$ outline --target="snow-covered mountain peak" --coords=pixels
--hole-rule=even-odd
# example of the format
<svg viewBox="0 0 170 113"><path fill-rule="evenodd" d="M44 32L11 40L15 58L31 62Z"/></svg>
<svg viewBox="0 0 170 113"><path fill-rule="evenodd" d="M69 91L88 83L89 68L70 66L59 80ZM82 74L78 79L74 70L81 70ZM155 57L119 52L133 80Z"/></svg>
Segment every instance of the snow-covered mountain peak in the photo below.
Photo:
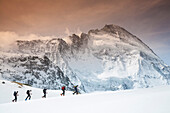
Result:
<svg viewBox="0 0 170 113"><path fill-rule="evenodd" d="M109 24L111 25L105 25L101 30L103 31L110 32L115 34L120 33L123 31L123 32L126 31L127 32L125 29L117 25Z"/></svg>
<svg viewBox="0 0 170 113"><path fill-rule="evenodd" d="M105 25L102 29L90 30L87 34L83 32L80 36L75 34L64 39L57 38L48 40L17 41L17 45L18 49L15 50L17 55L10 54L11 56L4 53L0 56L1 60L0 71L1 76L10 80L14 80L19 82L30 83L31 79L31 85L38 87L42 87L42 84L48 85L52 89L59 89L60 85L66 84L71 90L73 85L79 85L81 90L88 92L95 91L127 89L149 87L160 85L165 85L169 84L170 80L170 70L168 66L162 62L158 56L145 44L138 38L127 31L123 28L115 25ZM48 66L45 62L47 61L48 61ZM16 78L23 78L21 80ZM8 57L3 57L6 55ZM50 81L50 83L46 82Z"/></svg>
<svg viewBox="0 0 170 113"><path fill-rule="evenodd" d="M137 37L130 33L128 31L121 27L116 25L112 25L106 25L102 28L100 30L96 29L95 30L91 30L88 32L88 36L89 36L91 40L90 45L94 45L104 48L110 48L115 49L115 45L117 49L118 48L122 48L121 50L123 50L123 48L126 50L129 48L133 50L138 50L144 53L146 53L151 56L156 58L159 59L159 57L145 44Z"/></svg>
<svg viewBox="0 0 170 113"><path fill-rule="evenodd" d="M98 29L94 29L89 31L88 34L92 34L90 33L94 34L92 33L97 34L103 34L101 33L105 34L106 34L106 33L116 37L118 38L118 37L122 36L122 38L130 38L131 34L133 37L133 35L123 28L117 25L109 24L111 25L106 25L102 28L100 30Z"/></svg>

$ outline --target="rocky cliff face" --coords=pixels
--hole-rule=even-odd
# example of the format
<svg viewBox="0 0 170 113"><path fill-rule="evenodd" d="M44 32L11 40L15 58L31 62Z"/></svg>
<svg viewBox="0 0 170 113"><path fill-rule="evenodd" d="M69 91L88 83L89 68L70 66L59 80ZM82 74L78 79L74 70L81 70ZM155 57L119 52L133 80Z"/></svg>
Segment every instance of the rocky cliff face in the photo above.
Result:
<svg viewBox="0 0 170 113"><path fill-rule="evenodd" d="M2 61L1 66L1 73L2 77L7 79L21 81L27 83L36 87L47 87L53 89L59 88L61 85L65 85L71 90L73 85L79 85L81 90L87 92L95 91L112 90L126 89L151 87L161 85L169 85L170 75L170 68L160 60L160 58L145 44L141 40L124 29L118 26L112 25L105 25L102 29L90 30L87 34L83 33L79 36L75 34L69 36L67 40L60 39L56 39L41 41L43 40L23 41L17 41L17 49L15 49L15 54L9 53L8 54L8 58L1 56ZM12 73L4 70L9 68L15 72L11 76L7 75ZM21 70L16 68L19 65L23 69ZM28 59L24 63L20 59ZM11 61L8 59L14 59L18 59L18 60ZM32 83L29 81L33 79ZM3 52L1 54L7 54ZM19 75L17 73L23 73ZM12 65L17 65L16 67ZM48 81L50 82L43 82Z"/></svg>
<svg viewBox="0 0 170 113"><path fill-rule="evenodd" d="M73 85L68 77L62 72L60 68L53 63L45 56L43 57L27 55L22 56L18 55L19 56L11 56L13 57L4 56L7 58L3 58L3 60L1 56L1 76L6 79L13 81L15 81L26 84L36 87L52 89L60 89L60 87L64 85L67 86L71 91Z"/></svg>

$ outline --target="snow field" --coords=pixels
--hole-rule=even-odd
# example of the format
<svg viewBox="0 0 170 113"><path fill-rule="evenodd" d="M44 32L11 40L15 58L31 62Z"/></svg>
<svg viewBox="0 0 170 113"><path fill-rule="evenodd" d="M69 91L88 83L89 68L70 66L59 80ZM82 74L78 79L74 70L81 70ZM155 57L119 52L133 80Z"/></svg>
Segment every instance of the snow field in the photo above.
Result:
<svg viewBox="0 0 170 113"><path fill-rule="evenodd" d="M32 100L37 99L41 99L43 95L43 89L40 89L27 86L23 85L23 87L22 87L19 85L15 83L12 83L8 81L4 80L0 80L0 92L1 90L0 99L0 104L7 103L11 103L14 98L13 94L15 90L16 91L19 91L18 101L25 101L26 95L27 97L26 91L28 90L32 90L31 100L34 99ZM59 97L62 95L59 95L63 92L59 90L47 90L47 98L52 97ZM66 96L71 95L72 95L72 92L68 91L66 91ZM6 84L2 84L2 81L6 82L4 83ZM20 87L22 88L19 88Z"/></svg>
<svg viewBox="0 0 170 113"><path fill-rule="evenodd" d="M48 97L47 99L38 98L39 97L43 95L40 93L40 89L32 88L32 89L36 90L32 93L36 93L38 94L34 96L35 99L28 101L22 101L15 103L10 103L0 104L0 113L62 113L114 113L170 113L170 86L162 86L158 87L145 89L139 89L131 90L117 91L111 92L113 91L103 92L97 92L79 95L71 96L71 92L70 92L64 97L58 96L57 98L56 93L60 91L52 91L48 90ZM12 88L15 88L14 84L10 85L12 91ZM4 87L0 87L2 91L2 89L5 88L5 90L10 90ZM51 95L55 95L53 98ZM7 100L7 97L3 97L6 98ZM36 98L37 95L37 99Z"/></svg>

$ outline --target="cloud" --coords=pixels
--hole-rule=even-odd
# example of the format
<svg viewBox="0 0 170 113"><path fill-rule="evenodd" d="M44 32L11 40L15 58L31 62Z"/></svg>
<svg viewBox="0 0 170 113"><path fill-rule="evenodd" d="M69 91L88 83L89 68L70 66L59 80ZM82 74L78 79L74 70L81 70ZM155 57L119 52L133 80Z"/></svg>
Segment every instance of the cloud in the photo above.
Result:
<svg viewBox="0 0 170 113"><path fill-rule="evenodd" d="M80 28L75 29L77 30L72 31L68 28L66 26L64 34L65 32L66 36L71 36L73 34L78 34L76 35L80 36L82 32L80 29ZM62 37L62 36L61 35L61 37Z"/></svg>
<svg viewBox="0 0 170 113"><path fill-rule="evenodd" d="M70 34L71 36L71 33L69 29L67 28L66 27L65 34L69 36Z"/></svg>
<svg viewBox="0 0 170 113"><path fill-rule="evenodd" d="M1 30L0 35L0 42L1 40L0 47L2 49L8 49L12 47L13 46L14 46L16 40L28 40L28 41L32 40L36 40L41 39L42 40L46 40L54 38L58 38L55 36L43 36L34 34L24 35L20 35L14 32L7 31L3 32Z"/></svg>
<svg viewBox="0 0 170 113"><path fill-rule="evenodd" d="M80 28L75 29L77 30L71 31L70 30L70 29L66 27L65 31L65 35L62 35L58 37L61 38L65 41L68 43L66 44L72 44L72 42L69 37L70 36L73 34L75 34L79 36L82 34L82 30L81 32Z"/></svg>
<svg viewBox="0 0 170 113"><path fill-rule="evenodd" d="M0 48L6 48L10 46L8 45L10 45L19 37L15 32L11 32L5 31L7 32L0 32L0 39L1 43L0 44Z"/></svg>
<svg viewBox="0 0 170 113"><path fill-rule="evenodd" d="M0 34L0 48L3 49L10 49L13 45L14 47L15 42L18 40L28 40L26 41L35 40L39 40L37 39L44 40L49 40L55 38L61 38L65 40L65 41L69 41L69 35L70 37L73 33L78 35L80 36L82 32L78 27L75 31L71 31L67 28L66 27L65 34L66 35L53 36L55 35L44 36L36 34L30 34L20 35L15 32L5 31L1 31Z"/></svg>

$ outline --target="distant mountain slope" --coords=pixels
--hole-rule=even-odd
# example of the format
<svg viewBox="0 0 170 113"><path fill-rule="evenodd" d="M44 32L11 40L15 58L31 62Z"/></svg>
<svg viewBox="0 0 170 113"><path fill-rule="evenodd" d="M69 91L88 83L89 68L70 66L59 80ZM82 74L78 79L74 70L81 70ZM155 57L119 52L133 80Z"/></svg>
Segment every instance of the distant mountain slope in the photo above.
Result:
<svg viewBox="0 0 170 113"><path fill-rule="evenodd" d="M44 87L44 85L49 88L53 89L57 89L65 84L72 91L73 86L78 84L81 90L87 92L97 91L114 90L127 89L140 88L144 88L162 85L169 85L170 79L170 67L165 64L151 49L138 38L123 28L115 25L105 25L102 29L90 30L87 34L83 33L79 36L74 34L66 39L39 40L25 41L16 41L17 48L14 49L7 53L2 51L1 58L1 64L0 71L2 77L10 80L14 80L30 84L36 87ZM15 60L11 62L11 59L29 59L28 62L23 64L20 60ZM21 71L16 67L20 65ZM33 83L28 81L33 78ZM4 54L10 54L7 58ZM14 57L12 53L17 54L17 58L14 54ZM48 64L43 64L45 63L47 59ZM8 75L12 72L12 76ZM19 72L23 74L15 74ZM30 72L28 76L26 72ZM18 75L20 79L22 80L17 79ZM7 71L5 70L14 70L12 71Z"/></svg>

